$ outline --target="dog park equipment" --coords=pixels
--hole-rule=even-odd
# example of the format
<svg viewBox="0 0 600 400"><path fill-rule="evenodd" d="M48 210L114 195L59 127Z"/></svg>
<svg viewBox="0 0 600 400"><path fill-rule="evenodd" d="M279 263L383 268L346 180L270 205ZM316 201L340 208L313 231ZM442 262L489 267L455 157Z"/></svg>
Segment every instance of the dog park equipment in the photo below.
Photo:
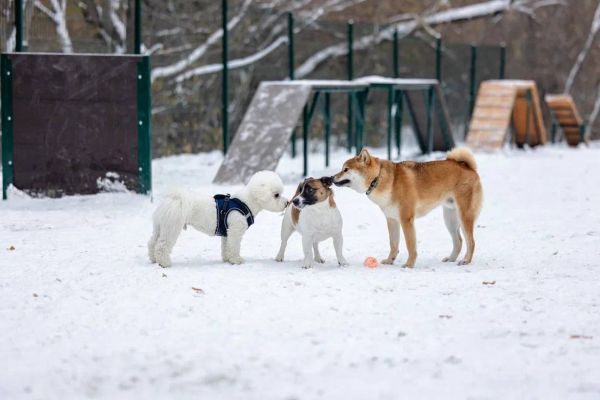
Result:
<svg viewBox="0 0 600 400"><path fill-rule="evenodd" d="M401 129L405 103L419 147L424 154L434 151L447 151L454 147L454 141L446 105L437 79L411 79L389 78L374 76L369 76L355 80L369 84L369 88L386 90L388 94L387 101L388 114L387 121L387 153L388 159L392 159L392 131L394 131L398 157L400 157L401 147Z"/></svg>
<svg viewBox="0 0 600 400"><path fill-rule="evenodd" d="M569 146L576 146L580 143L585 142L585 135L586 127L571 96L566 94L557 94L553 95L546 95L545 100L547 105L550 110L552 117L552 124L551 139L554 144L556 137L557 126L560 127L563 136Z"/></svg>
<svg viewBox="0 0 600 400"><path fill-rule="evenodd" d="M332 94L340 93L350 95L357 114L356 144L361 147L364 139L362 134L363 128L365 102L368 84L349 81L321 80L297 80L295 81L265 81L260 84L230 145L227 154L212 183L243 183L254 173L264 169L274 170L288 143L301 113L302 118L304 170L304 176L308 171L308 153L310 124L319 99L323 94L326 144L326 163L328 163L328 151L331 126L330 119L330 103Z"/></svg>
<svg viewBox="0 0 600 400"><path fill-rule="evenodd" d="M521 147L527 144L531 146L544 145L547 140L546 132L542 116L537 87L534 81L520 80L490 80L482 83L479 90L466 141L467 145L475 149L486 150L496 150L501 148L507 140L508 135L512 134L510 141Z"/></svg>
<svg viewBox="0 0 600 400"><path fill-rule="evenodd" d="M99 192L98 180L109 178L123 182L128 189L147 194L151 189L150 99L151 95L149 57L137 55L76 55L29 53L9 53L1 55L3 198L7 197L7 187L11 185L33 195L59 196L65 194L88 194Z"/></svg>

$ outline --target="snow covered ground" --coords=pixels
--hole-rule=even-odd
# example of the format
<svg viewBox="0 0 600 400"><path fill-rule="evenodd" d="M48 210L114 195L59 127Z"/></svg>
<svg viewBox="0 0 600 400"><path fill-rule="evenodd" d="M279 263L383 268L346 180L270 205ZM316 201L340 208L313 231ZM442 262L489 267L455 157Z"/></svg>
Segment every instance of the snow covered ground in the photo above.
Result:
<svg viewBox="0 0 600 400"><path fill-rule="evenodd" d="M246 236L241 249L247 263L236 267L220 262L219 240L191 230L184 232L173 253L173 268L162 269L147 262L146 247L155 203L140 195L117 193L43 200L14 197L0 204L0 399L95 399L392 399L405 398L600 399L600 144L590 148L572 149L554 147L477 156L486 198L476 233L477 246L473 265L461 267L439 261L450 253L451 243L439 209L417 222L419 256L415 269L401 269L399 265L368 269L361 264L368 254L383 258L388 252L384 215L363 195L336 187L336 199L344 218L345 254L352 266L338 269L330 242L321 249L327 263L310 270L301 269L301 245L298 235L291 238L285 264L272 261L278 249L281 215L263 212ZM194 156L180 156L154 160L155 199L173 184L205 192L228 192L234 188L218 188L209 184L222 158L216 153ZM290 197L300 177L301 159L283 159L279 168ZM311 157L314 176L336 172L347 154L336 153L330 169L323 169L322 154ZM403 246L398 265L407 253Z"/></svg>

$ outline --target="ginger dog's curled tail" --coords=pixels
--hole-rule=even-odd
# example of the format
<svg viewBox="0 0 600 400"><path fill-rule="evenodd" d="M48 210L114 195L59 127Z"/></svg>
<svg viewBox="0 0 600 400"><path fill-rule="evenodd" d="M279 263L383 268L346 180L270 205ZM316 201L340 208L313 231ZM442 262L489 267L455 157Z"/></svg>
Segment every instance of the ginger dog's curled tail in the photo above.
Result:
<svg viewBox="0 0 600 400"><path fill-rule="evenodd" d="M461 148L456 148L447 153L447 159L465 163L468 167L474 171L477 171L477 164L474 155L470 149L466 147L459 147Z"/></svg>

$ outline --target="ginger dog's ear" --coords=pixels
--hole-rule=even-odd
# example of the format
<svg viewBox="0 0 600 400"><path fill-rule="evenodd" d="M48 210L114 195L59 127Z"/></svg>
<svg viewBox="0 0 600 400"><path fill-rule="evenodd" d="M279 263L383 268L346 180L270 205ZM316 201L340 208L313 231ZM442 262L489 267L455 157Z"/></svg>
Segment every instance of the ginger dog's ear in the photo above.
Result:
<svg viewBox="0 0 600 400"><path fill-rule="evenodd" d="M371 156L367 149L368 148L363 148L359 154L358 157L360 161L367 165L370 164L371 158Z"/></svg>
<svg viewBox="0 0 600 400"><path fill-rule="evenodd" d="M323 177L319 179L321 180L320 181L324 186L329 187L333 184L333 177Z"/></svg>

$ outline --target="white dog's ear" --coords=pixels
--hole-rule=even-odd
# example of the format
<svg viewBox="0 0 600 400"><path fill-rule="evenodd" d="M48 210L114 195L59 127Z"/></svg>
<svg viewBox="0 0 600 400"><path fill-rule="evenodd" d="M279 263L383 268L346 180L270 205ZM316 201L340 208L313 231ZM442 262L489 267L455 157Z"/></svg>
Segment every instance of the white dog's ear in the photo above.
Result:
<svg viewBox="0 0 600 400"><path fill-rule="evenodd" d="M367 165L370 164L371 158L371 156L366 148L363 148L359 154L359 156L358 156L360 161Z"/></svg>

